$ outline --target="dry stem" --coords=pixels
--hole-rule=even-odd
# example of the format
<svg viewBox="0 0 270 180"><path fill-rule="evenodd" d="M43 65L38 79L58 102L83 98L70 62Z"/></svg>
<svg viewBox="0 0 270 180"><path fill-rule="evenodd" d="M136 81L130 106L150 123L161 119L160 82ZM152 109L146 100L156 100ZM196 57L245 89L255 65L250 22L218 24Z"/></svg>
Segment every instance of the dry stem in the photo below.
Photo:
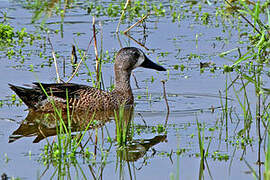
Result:
<svg viewBox="0 0 270 180"><path fill-rule="evenodd" d="M127 29L123 32L125 34L129 31L140 23L150 15L150 13L148 13L144 16L138 21L132 25Z"/></svg>
<svg viewBox="0 0 270 180"><path fill-rule="evenodd" d="M95 17L93 17L93 25L92 23L93 27L93 31L94 43L94 47L96 59L96 74L97 78L96 82L99 83L100 77L99 78L100 72L99 74L100 69L100 65L98 55L97 45L96 34L95 21ZM99 87L98 84L97 87Z"/></svg>
<svg viewBox="0 0 270 180"><path fill-rule="evenodd" d="M119 31L120 24L124 15L125 11L127 8L127 7L129 4L131 0L127 0L124 8L121 15L117 26L116 33L120 32Z"/></svg>
<svg viewBox="0 0 270 180"><path fill-rule="evenodd" d="M166 93L165 84L166 81L164 80L161 81L163 85L163 95L166 103L167 111L168 113L170 111L169 107Z"/></svg>
<svg viewBox="0 0 270 180"><path fill-rule="evenodd" d="M138 41L134 39L134 38L127 34L125 34L125 35L136 43L138 44L146 50L149 51L149 48L148 48L144 45Z"/></svg>
<svg viewBox="0 0 270 180"><path fill-rule="evenodd" d="M166 92L165 85L166 80L165 82L165 80L161 80L163 87L163 97L164 97L167 109L167 113L165 123L165 128L167 125L168 120L170 109L168 103Z"/></svg>
<svg viewBox="0 0 270 180"><path fill-rule="evenodd" d="M57 62L54 49L50 39L49 34L48 35L48 41L50 45L52 50L52 54L54 61L56 71L57 79L57 83L60 83L61 82L59 74Z"/></svg>
<svg viewBox="0 0 270 180"><path fill-rule="evenodd" d="M132 72L132 75L134 79L136 87L139 89L141 88L138 86L138 82L134 74L134 72Z"/></svg>

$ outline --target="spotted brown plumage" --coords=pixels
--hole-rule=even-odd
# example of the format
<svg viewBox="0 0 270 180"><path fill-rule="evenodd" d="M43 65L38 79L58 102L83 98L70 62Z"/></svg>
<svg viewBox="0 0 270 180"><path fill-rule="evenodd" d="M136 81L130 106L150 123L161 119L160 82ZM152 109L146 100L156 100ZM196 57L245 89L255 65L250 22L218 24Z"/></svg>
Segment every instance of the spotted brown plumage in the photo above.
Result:
<svg viewBox="0 0 270 180"><path fill-rule="evenodd" d="M69 108L81 110L85 110L90 112L97 111L101 111L117 109L121 105L132 105L134 101L132 90L130 84L130 77L132 70L138 67L151 68L160 71L165 71L166 69L159 65L154 63L150 60L147 57L140 49L133 47L128 47L120 49L117 54L115 60L114 68L115 82L115 89L111 92L104 91L96 88L78 84L72 83L54 83L50 84L42 83L33 83L32 88L26 88L13 85L9 84L11 89L16 93L29 108L38 111L45 111L43 112L53 111L55 107L65 109L69 106Z"/></svg>

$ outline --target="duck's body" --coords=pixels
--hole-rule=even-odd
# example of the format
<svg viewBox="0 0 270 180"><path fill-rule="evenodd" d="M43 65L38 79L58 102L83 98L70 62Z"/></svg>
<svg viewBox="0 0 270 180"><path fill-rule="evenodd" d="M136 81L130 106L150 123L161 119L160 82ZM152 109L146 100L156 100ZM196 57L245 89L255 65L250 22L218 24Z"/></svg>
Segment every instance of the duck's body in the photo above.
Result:
<svg viewBox="0 0 270 180"><path fill-rule="evenodd" d="M38 111L42 111L46 112L53 111L55 107L65 109L69 106L69 108L81 110L85 110L90 112L110 110L119 108L120 105L132 105L134 100L133 95L130 84L130 79L131 71L137 67L142 67L155 69L159 71L166 71L163 67L156 64L149 60L145 55L140 49L131 47L126 47L128 48L123 48L117 53L114 66L115 80L115 89L111 92L104 91L93 87L71 83L57 83L51 84L37 83L33 83L32 88L27 88L15 86L10 84L11 89L16 93L29 108ZM44 89L46 92L45 94Z"/></svg>
<svg viewBox="0 0 270 180"><path fill-rule="evenodd" d="M68 102L69 108L73 108L79 110L85 109L87 111L91 112L96 111L100 111L116 109L122 104L129 105L133 104L133 94L127 94L126 92L114 90L111 92L104 91L97 88L91 87L84 85L77 84L71 83L59 83L51 84L37 83L33 83L32 89L10 85L11 89L16 93L29 108L34 110L39 111L49 112L54 110L54 107L65 109L67 108L67 98ZM47 95L44 93L44 89L47 93ZM66 95L68 91L68 96ZM46 96L48 95L50 99Z"/></svg>

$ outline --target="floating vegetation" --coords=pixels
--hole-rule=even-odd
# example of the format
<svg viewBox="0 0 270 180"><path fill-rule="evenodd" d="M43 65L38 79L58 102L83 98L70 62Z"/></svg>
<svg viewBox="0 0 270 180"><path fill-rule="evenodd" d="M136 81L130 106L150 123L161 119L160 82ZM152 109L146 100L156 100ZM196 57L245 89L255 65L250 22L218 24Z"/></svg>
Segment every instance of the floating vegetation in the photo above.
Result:
<svg viewBox="0 0 270 180"><path fill-rule="evenodd" d="M0 37L1 35L0 43L0 47L3 51L3 48L12 47L16 45L21 45L22 47L25 46L26 43L30 45L32 45L34 40L38 38L39 37L36 37L32 34L27 33L25 28L20 29L22 30L15 31L13 27L7 24L0 23ZM13 52L10 52L10 54L14 53L15 54L14 50Z"/></svg>

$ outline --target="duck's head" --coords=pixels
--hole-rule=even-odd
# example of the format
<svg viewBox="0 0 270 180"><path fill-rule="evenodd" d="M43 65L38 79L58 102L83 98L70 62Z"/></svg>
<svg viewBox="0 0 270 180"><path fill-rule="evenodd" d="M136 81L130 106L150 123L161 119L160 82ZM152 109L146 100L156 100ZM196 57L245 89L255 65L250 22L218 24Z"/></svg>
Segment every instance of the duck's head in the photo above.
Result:
<svg viewBox="0 0 270 180"><path fill-rule="evenodd" d="M151 61L143 52L143 51L135 47L126 47L121 49L120 49L116 56L115 63L114 65L115 71L123 71L130 72L134 69L138 67L142 67L147 68L154 69L158 71L165 71L167 70L163 67Z"/></svg>

